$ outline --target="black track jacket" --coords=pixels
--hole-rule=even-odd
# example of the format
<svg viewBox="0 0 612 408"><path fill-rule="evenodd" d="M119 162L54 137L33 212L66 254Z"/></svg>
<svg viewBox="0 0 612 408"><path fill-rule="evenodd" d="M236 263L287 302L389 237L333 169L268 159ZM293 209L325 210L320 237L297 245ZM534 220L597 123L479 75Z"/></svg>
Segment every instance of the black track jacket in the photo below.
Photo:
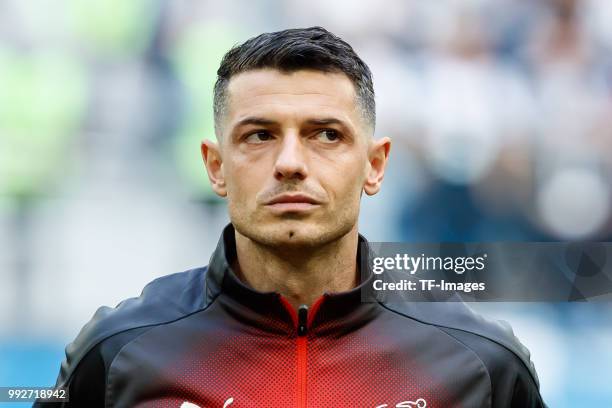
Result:
<svg viewBox="0 0 612 408"><path fill-rule="evenodd" d="M68 347L56 385L69 388L69 403L35 403L34 407L155 407L196 408L293 407L436 408L440 407L487 408L515 407L520 408L544 407L538 388L538 380L527 349L517 340L509 326L485 320L461 302L438 303L416 302L362 302L361 292L371 286L372 275L351 291L323 295L310 308L302 307L297 311L279 294L258 292L242 283L229 266L236 255L234 229L230 223L224 230L208 266L162 277L149 283L139 297L126 300L114 308L101 307ZM361 234L358 241L368 244Z"/></svg>

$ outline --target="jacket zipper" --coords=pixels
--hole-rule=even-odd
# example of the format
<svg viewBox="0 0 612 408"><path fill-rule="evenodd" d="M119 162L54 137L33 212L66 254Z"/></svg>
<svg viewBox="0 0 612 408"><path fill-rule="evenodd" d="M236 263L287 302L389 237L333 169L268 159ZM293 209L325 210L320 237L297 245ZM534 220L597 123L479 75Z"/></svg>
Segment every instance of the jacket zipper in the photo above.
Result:
<svg viewBox="0 0 612 408"><path fill-rule="evenodd" d="M307 342L308 320L308 306L304 305L301 305L298 310L297 345L297 361L298 407L301 408L306 408L307 396Z"/></svg>
<svg viewBox="0 0 612 408"><path fill-rule="evenodd" d="M324 299L324 295L313 304L309 314L309 309L307 305L301 305L296 313L294 308L286 299L281 296L281 301L289 312L296 326L297 336L296 340L297 344L297 402L298 408L307 408L307 361L308 331L312 323L313 318L318 308Z"/></svg>

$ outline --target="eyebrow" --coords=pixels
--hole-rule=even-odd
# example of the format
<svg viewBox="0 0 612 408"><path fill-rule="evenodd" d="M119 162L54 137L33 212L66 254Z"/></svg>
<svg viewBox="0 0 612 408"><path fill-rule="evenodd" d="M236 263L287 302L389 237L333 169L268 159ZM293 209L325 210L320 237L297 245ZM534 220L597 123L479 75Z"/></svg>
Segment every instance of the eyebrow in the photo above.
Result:
<svg viewBox="0 0 612 408"><path fill-rule="evenodd" d="M235 128L242 126L250 125L263 126L270 126L280 124L277 121L260 117L247 117L242 119L236 123ZM339 125L346 126L344 121L335 118L329 117L331 118L314 118L306 120L305 123L309 125L315 125L319 126L326 125Z"/></svg>
<svg viewBox="0 0 612 408"><path fill-rule="evenodd" d="M307 124L312 125L316 125L320 126L336 124L335 125L347 126L346 125L343 121L335 118L321 118L319 119L310 119L306 121Z"/></svg>
<svg viewBox="0 0 612 408"><path fill-rule="evenodd" d="M248 125L265 126L278 125L278 122L276 121L260 117L246 117L236 123L235 128L242 126Z"/></svg>

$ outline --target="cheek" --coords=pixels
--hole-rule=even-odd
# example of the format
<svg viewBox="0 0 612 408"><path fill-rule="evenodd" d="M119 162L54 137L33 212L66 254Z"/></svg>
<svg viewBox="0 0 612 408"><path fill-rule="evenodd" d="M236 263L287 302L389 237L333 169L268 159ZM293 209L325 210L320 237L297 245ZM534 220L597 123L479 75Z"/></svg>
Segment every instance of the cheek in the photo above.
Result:
<svg viewBox="0 0 612 408"><path fill-rule="evenodd" d="M235 162L226 168L226 178L228 197L229 202L234 204L234 206L251 206L255 204L257 195L265 177L262 178L261 166L255 166L246 162Z"/></svg>
<svg viewBox="0 0 612 408"><path fill-rule="evenodd" d="M337 162L338 166L332 173L333 177L329 178L330 183L326 187L334 198L334 200L342 206L352 206L357 205L360 197L360 193L363 187L364 178L363 175L363 167L361 162L351 162L343 164Z"/></svg>

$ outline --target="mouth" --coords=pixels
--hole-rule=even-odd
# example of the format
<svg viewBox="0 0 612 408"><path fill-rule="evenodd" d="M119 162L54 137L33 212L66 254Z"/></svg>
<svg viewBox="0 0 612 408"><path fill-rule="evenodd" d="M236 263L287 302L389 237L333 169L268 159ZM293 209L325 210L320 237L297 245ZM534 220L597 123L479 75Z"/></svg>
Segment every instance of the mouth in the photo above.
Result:
<svg viewBox="0 0 612 408"><path fill-rule="evenodd" d="M294 212L302 212L311 210L319 207L321 203L308 195L300 194L283 194L273 198L273 199L266 203L266 207L276 212L285 212L289 211Z"/></svg>

